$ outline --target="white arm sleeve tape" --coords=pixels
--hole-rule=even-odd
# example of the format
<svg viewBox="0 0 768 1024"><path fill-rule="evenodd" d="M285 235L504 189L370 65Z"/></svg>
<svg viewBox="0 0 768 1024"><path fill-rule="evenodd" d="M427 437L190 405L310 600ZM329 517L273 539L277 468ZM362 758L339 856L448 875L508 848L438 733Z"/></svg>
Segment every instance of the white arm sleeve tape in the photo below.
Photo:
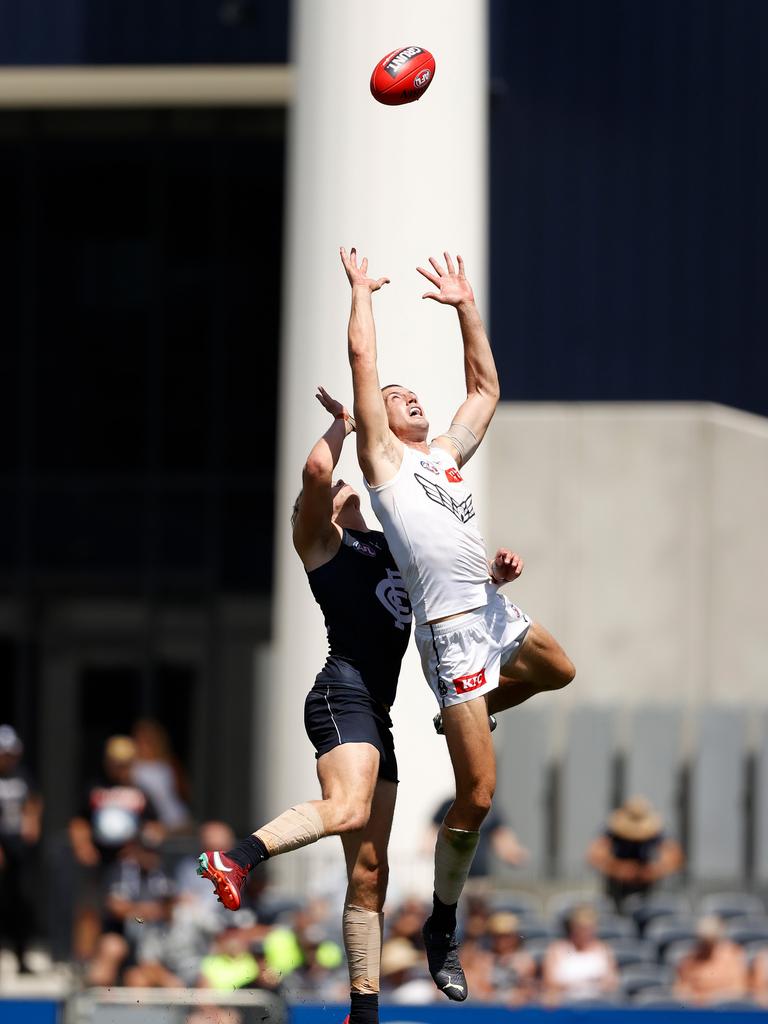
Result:
<svg viewBox="0 0 768 1024"><path fill-rule="evenodd" d="M476 450L479 444L479 440L470 428L460 423L454 421L447 432L443 435L450 440L455 447L460 457L461 464L465 464L469 460Z"/></svg>

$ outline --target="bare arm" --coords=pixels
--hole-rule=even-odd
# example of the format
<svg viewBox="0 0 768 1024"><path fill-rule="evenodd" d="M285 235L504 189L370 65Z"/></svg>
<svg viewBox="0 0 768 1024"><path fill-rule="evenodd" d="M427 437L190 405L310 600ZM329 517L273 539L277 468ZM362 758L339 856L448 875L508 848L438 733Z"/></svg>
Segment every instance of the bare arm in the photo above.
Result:
<svg viewBox="0 0 768 1024"><path fill-rule="evenodd" d="M332 522L332 474L339 460L345 437L354 429L354 422L344 407L327 393L324 388L319 387L316 398L335 417L329 428L313 447L305 463L302 474L302 492L299 499L298 510L293 526L293 544L307 569L315 568L326 559L325 554L337 540L338 532Z"/></svg>
<svg viewBox="0 0 768 1024"><path fill-rule="evenodd" d="M367 276L368 262L365 257L358 268L356 251L353 247L348 255L343 248L339 252L352 289L350 316L348 330L348 355L352 373L358 459L368 484L377 485L391 479L399 467L402 456L402 445L391 433L378 378L376 336L371 295L389 282L388 278L372 279Z"/></svg>
<svg viewBox="0 0 768 1024"><path fill-rule="evenodd" d="M475 302L471 286L466 277L463 259L457 255L458 271L449 254L444 252L445 270L435 258L430 257L432 272L420 267L416 269L439 290L425 293L423 297L456 307L462 336L467 397L458 410L448 431L436 439L436 443L445 448L456 458L459 465L467 461L483 438L497 406L500 394L499 382L491 347Z"/></svg>

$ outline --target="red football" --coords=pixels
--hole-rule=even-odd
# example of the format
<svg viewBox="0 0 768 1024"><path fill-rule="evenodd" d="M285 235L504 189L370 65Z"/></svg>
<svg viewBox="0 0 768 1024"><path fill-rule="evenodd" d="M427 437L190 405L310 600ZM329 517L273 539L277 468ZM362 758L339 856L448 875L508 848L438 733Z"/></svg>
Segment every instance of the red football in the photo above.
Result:
<svg viewBox="0 0 768 1024"><path fill-rule="evenodd" d="M370 87L373 97L379 102L386 105L401 105L420 99L434 78L435 68L435 60L430 52L416 45L411 45L394 50L385 56L375 67L371 77Z"/></svg>

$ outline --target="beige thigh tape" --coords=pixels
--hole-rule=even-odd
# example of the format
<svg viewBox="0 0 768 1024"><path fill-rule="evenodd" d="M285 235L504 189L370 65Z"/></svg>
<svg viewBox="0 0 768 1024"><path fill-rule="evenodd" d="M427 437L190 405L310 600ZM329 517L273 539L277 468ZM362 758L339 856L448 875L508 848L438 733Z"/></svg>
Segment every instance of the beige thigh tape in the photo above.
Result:
<svg viewBox="0 0 768 1024"><path fill-rule="evenodd" d="M258 830L255 834L263 842L271 856L288 852L311 844L323 837L326 833L322 820L314 805L306 802L294 806Z"/></svg>
<svg viewBox="0 0 768 1024"><path fill-rule="evenodd" d="M348 962L351 990L363 994L378 994L380 986L380 966L383 926L383 914L370 911L345 903L343 914L343 940Z"/></svg>

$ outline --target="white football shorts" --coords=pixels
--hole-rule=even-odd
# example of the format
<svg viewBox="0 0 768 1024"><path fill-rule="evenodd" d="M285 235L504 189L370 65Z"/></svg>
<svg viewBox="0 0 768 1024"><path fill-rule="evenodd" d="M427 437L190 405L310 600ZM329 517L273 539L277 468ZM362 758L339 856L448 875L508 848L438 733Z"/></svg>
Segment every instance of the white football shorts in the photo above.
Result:
<svg viewBox="0 0 768 1024"><path fill-rule="evenodd" d="M462 703L484 695L499 685L500 667L514 657L520 648L531 622L530 618L498 591L484 608L442 622L416 626L415 637L425 677L441 707Z"/></svg>

